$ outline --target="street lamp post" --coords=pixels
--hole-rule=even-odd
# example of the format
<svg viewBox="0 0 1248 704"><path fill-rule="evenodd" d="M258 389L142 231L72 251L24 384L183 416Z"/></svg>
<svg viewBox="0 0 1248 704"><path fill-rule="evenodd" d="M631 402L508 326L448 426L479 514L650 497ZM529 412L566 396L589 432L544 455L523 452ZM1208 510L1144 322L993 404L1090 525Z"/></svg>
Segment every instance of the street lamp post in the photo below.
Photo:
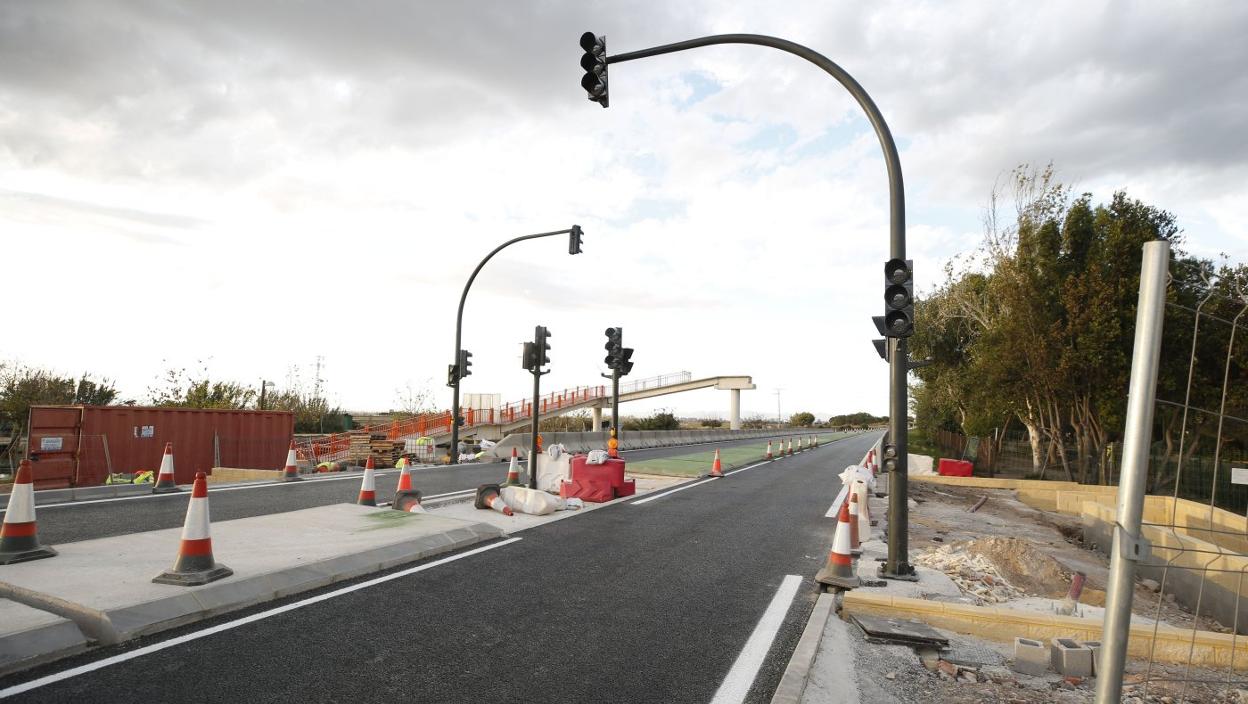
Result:
<svg viewBox="0 0 1248 704"><path fill-rule="evenodd" d="M577 254L581 252L583 232L579 225L573 225L570 229L526 235L514 238L505 242L494 249L480 261L466 282L459 301L456 320L454 364L450 365L448 384L453 390L451 436L449 452L450 464L458 464L459 427L461 422L460 405L460 382L463 370L460 363L463 358L462 341L462 329L463 313L467 295L476 277L485 264L497 253L508 246L522 241L565 234L569 235L569 254Z"/></svg>
<svg viewBox="0 0 1248 704"><path fill-rule="evenodd" d="M807 47L784 39L755 34L729 34L709 36L616 55L606 55L605 38L586 32L579 43L586 52L580 63L587 73L581 82L592 101L608 107L607 66L707 46L730 44L759 45L781 50L807 60L822 69L845 87L864 111L875 132L883 150L889 183L890 217L890 260L905 260L905 217L903 180L899 157L892 135L881 113L869 95L855 79L837 64ZM896 455L884 461L890 468L889 497L888 558L880 573L883 577L913 580L915 572L908 560L907 451L907 342L905 337L894 337L888 346L890 373L890 417L889 434Z"/></svg>

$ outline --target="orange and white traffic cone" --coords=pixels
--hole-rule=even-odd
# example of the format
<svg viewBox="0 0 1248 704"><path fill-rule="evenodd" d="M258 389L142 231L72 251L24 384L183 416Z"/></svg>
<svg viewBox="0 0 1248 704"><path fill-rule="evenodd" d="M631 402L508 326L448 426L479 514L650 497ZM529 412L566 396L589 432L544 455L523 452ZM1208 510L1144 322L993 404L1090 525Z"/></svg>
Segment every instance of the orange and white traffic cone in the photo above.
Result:
<svg viewBox="0 0 1248 704"><path fill-rule="evenodd" d="M184 586L202 585L234 574L231 569L214 561L210 533L210 523L206 474L199 471L195 477L178 553L173 567L151 580L156 583Z"/></svg>
<svg viewBox="0 0 1248 704"><path fill-rule="evenodd" d="M152 491L154 494L165 493L169 493L181 491L176 484L174 472L174 464L172 442L167 442L164 451L157 478Z"/></svg>
<svg viewBox="0 0 1248 704"><path fill-rule="evenodd" d="M711 472L705 477L714 478L721 478L725 476L722 471L722 467L720 457L720 452L718 448L714 452L714 457Z"/></svg>
<svg viewBox="0 0 1248 704"><path fill-rule="evenodd" d="M518 457L517 448L513 447L511 455L509 467L506 479L500 486L520 486Z"/></svg>
<svg viewBox="0 0 1248 704"><path fill-rule="evenodd" d="M408 463L404 462L402 466L397 486L396 491L408 491L412 490L411 477Z"/></svg>
<svg viewBox="0 0 1248 704"><path fill-rule="evenodd" d="M291 440L283 476L283 481L301 481L302 479L299 475L297 465L296 448L294 440Z"/></svg>
<svg viewBox="0 0 1248 704"><path fill-rule="evenodd" d="M799 442L798 451L803 453L806 449L806 444L804 436L799 438Z"/></svg>
<svg viewBox="0 0 1248 704"><path fill-rule="evenodd" d="M818 437L817 435L813 435L811 436L812 448L817 448L818 446Z"/></svg>
<svg viewBox="0 0 1248 704"><path fill-rule="evenodd" d="M392 509L405 512L420 513L426 512L421 503L422 495L419 490L408 489L406 490L397 490L391 506Z"/></svg>
<svg viewBox="0 0 1248 704"><path fill-rule="evenodd" d="M850 532L850 537L851 555L857 556L862 554L859 537L859 506L857 493L851 489L848 500L849 506Z"/></svg>
<svg viewBox="0 0 1248 704"><path fill-rule="evenodd" d="M773 446L771 441L769 440L767 445L766 454L766 460L773 460Z"/></svg>
<svg viewBox="0 0 1248 704"><path fill-rule="evenodd" d="M833 545L825 565L815 576L815 580L822 584L844 590L852 589L862 585L860 578L854 573L850 529L850 501L842 503L834 536Z"/></svg>
<svg viewBox="0 0 1248 704"><path fill-rule="evenodd" d="M874 447L868 451L868 452L863 461L863 466L869 469L872 468L874 451Z"/></svg>
<svg viewBox="0 0 1248 704"><path fill-rule="evenodd" d="M792 440L790 437L788 440L787 454L790 456L794 455L794 450Z"/></svg>
<svg viewBox="0 0 1248 704"><path fill-rule="evenodd" d="M484 509L489 508L509 516L514 514L513 510L506 504L501 495L499 485L493 484L487 484L479 486L475 497L474 506L479 509Z"/></svg>
<svg viewBox="0 0 1248 704"><path fill-rule="evenodd" d="M361 486L357 501L357 505L376 506L375 489L375 470L374 461L371 455L367 458Z"/></svg>
<svg viewBox="0 0 1248 704"><path fill-rule="evenodd" d="M37 534L35 505L33 485L33 470L29 460L23 459L20 463L3 522L0 526L0 566L20 562L51 557L58 554L53 548L40 545Z"/></svg>

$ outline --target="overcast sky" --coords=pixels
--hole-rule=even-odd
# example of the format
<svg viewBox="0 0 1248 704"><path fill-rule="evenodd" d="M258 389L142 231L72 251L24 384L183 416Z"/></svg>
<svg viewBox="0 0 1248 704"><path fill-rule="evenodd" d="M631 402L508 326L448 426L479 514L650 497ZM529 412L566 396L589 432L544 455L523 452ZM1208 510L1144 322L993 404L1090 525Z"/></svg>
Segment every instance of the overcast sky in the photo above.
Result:
<svg viewBox="0 0 1248 704"><path fill-rule="evenodd" d="M0 4L0 260L8 314L0 335L0 359L113 377L127 397L143 398L165 368L206 365L215 378L311 382L318 355L331 400L355 411L391 408L401 387L429 387L439 405L450 406L444 371L452 356L455 306L463 283L479 259L508 237L582 225L585 254L569 258L564 237L524 243L495 256L479 277L466 304L465 345L475 356L464 390L522 399L532 388L518 351L536 323L552 329L553 373L542 380L548 390L600 382L605 327L620 324L635 352L633 379L686 370L697 376L751 374L759 387L742 398L745 414L782 412L886 412L886 368L871 346L888 250L887 184L878 142L855 104L835 81L796 57L760 47L711 47L611 67L609 110L587 101L579 85L580 33L605 33L610 54L711 34L743 32L777 35L809 46L842 65L872 94L897 139L906 183L909 251L921 290L939 280L944 262L979 243L981 211L995 180L1019 163L1054 163L1061 179L1104 200L1117 188L1176 214L1194 253L1248 260L1248 2L619 2L75 2L6 0ZM633 405L626 413L668 407L681 414L727 414L726 392L705 391Z"/></svg>

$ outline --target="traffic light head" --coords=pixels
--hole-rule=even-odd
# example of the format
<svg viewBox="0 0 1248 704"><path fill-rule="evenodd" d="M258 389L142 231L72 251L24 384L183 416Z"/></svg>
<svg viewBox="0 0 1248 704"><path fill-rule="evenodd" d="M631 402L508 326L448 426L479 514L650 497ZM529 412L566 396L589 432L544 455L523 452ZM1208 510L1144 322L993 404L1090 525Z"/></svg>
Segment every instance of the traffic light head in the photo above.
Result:
<svg viewBox="0 0 1248 704"><path fill-rule="evenodd" d="M579 225L574 225L569 234L569 254L574 255L582 252L582 242L583 232Z"/></svg>
<svg viewBox="0 0 1248 704"><path fill-rule="evenodd" d="M876 325L886 337L901 338L912 336L914 329L913 283L912 261L908 260L892 259L886 262L884 269L885 279L885 314L882 321L877 321Z"/></svg>
<svg viewBox="0 0 1248 704"><path fill-rule="evenodd" d="M461 378L471 375L471 361L472 353L466 350L459 350L458 370L459 376Z"/></svg>
<svg viewBox="0 0 1248 704"><path fill-rule="evenodd" d="M536 349L533 342L524 342L522 353L522 367L532 372L537 365L536 360Z"/></svg>
<svg viewBox="0 0 1248 704"><path fill-rule="evenodd" d="M630 360L634 351L633 348L622 348L617 363L620 375L623 376L629 374L633 368L633 364Z"/></svg>
<svg viewBox="0 0 1248 704"><path fill-rule="evenodd" d="M579 63L585 72L581 82L582 87L586 90L589 100L599 103L605 109L609 104L607 62L605 36L596 36L591 32L585 32L580 39L580 45L584 52Z"/></svg>
<svg viewBox="0 0 1248 704"><path fill-rule="evenodd" d="M447 387L453 387L457 386L458 381L457 368L457 364L450 364L448 367Z"/></svg>
<svg viewBox="0 0 1248 704"><path fill-rule="evenodd" d="M548 353L551 348L548 339L552 336L545 326L537 326L535 329L535 348L538 364L538 368L550 364L550 359Z"/></svg>
<svg viewBox="0 0 1248 704"><path fill-rule="evenodd" d="M605 330L607 341L603 348L608 352L603 361L609 369L616 369L620 355L620 351L622 347L622 328L616 327L610 327Z"/></svg>

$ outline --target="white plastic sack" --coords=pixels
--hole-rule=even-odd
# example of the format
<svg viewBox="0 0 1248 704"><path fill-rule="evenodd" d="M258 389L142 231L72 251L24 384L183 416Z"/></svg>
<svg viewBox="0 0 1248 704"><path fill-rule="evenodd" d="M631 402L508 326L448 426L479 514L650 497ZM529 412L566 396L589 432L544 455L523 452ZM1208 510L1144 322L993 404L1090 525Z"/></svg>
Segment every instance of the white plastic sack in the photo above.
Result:
<svg viewBox="0 0 1248 704"><path fill-rule="evenodd" d="M508 486L501 489L501 494L504 501L514 511L534 515L546 515L567 507L564 499L544 492L523 487Z"/></svg>
<svg viewBox="0 0 1248 704"><path fill-rule="evenodd" d="M875 479L868 469L854 465L850 465L839 475L842 481L842 488L827 516L835 518L839 513L841 505L846 499L849 488L854 481L861 481L866 485L867 491L874 491ZM860 508L864 497L860 496Z"/></svg>
<svg viewBox="0 0 1248 704"><path fill-rule="evenodd" d="M586 461L587 464L596 465L604 465L609 458L608 452L604 450L593 450L588 453Z"/></svg>

